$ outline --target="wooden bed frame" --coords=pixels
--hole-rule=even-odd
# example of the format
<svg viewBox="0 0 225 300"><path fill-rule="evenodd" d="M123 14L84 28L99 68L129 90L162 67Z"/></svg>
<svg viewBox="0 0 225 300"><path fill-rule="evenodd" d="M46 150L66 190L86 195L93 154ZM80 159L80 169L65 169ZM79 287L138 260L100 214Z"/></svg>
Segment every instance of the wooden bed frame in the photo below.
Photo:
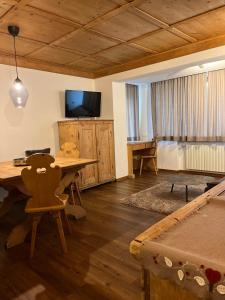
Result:
<svg viewBox="0 0 225 300"><path fill-rule="evenodd" d="M130 244L130 252L134 257L135 259L139 260L140 250L142 246L144 241L148 240L152 240L185 218L191 214L195 211L207 204L209 198L213 197L224 196L225 194L225 180L219 184L205 193L201 195L189 203L150 227L145 231L136 237ZM187 290L179 286L168 280L163 280L159 278L154 276L150 271L142 266L142 299L147 300L198 300L199 298Z"/></svg>

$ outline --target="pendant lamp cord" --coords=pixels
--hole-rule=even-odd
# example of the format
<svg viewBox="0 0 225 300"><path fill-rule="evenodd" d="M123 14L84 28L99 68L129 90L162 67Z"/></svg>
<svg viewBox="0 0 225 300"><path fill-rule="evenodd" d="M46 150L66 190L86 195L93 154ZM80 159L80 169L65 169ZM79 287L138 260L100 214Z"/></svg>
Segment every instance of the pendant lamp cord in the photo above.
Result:
<svg viewBox="0 0 225 300"><path fill-rule="evenodd" d="M17 59L16 44L16 40L15 35L13 39L14 41L14 50L15 62L16 70L17 80L19 78L18 75L18 66Z"/></svg>

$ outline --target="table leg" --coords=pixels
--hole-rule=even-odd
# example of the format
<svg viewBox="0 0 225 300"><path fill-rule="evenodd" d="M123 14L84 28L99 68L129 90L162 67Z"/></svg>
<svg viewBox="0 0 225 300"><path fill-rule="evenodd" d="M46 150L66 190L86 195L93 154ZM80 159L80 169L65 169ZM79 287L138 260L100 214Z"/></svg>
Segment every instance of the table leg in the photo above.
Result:
<svg viewBox="0 0 225 300"><path fill-rule="evenodd" d="M171 193L172 193L174 188L174 184L172 184L171 189Z"/></svg>
<svg viewBox="0 0 225 300"><path fill-rule="evenodd" d="M186 202L188 202L188 185L184 186L186 187L186 193L185 191L186 197Z"/></svg>

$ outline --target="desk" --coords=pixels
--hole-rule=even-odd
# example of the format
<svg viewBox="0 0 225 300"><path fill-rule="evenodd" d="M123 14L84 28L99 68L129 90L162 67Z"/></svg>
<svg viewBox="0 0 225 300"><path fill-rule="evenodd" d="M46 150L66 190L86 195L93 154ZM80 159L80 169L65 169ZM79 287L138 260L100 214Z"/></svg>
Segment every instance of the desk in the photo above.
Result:
<svg viewBox="0 0 225 300"><path fill-rule="evenodd" d="M148 155L149 150L152 146L152 141L146 140L148 141L133 141L127 142L128 160L128 176L131 178L135 178L134 170L133 165L133 160L134 154L139 154Z"/></svg>
<svg viewBox="0 0 225 300"><path fill-rule="evenodd" d="M131 243L130 250L133 255L138 259L143 267L145 299L158 300L195 300L204 299L217 300L225 298L225 237L224 233L225 223L225 180L218 185L183 207L152 226L140 235Z"/></svg>
<svg viewBox="0 0 225 300"><path fill-rule="evenodd" d="M21 172L24 167L15 167L12 162L2 162L0 165L0 186L1 186L8 191L8 196L3 199L3 203L0 207L0 217L4 216L12 207L15 202L21 200L21 198L16 197L15 190L19 190L22 194L28 197L28 193L26 190L21 177ZM87 165L97 163L97 159L84 159L80 158L76 159L70 158L61 158L56 158L54 164L60 166L62 170L63 175L59 186L56 192L59 194L63 193L66 187L67 187L73 182L75 173ZM10 234L7 240L6 244L7 248L23 243L28 233L30 232L31 228L30 220L26 219L25 221L15 227ZM76 206L68 204L66 208L66 213L72 215L76 217L77 213ZM79 209L84 209L80 207Z"/></svg>

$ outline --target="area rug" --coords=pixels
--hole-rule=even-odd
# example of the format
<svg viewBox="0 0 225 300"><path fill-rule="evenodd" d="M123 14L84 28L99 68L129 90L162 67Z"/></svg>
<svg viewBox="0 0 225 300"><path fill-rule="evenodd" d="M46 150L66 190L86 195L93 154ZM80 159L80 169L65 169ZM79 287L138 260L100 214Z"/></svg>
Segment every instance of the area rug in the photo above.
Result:
<svg viewBox="0 0 225 300"><path fill-rule="evenodd" d="M171 188L171 184L163 182L147 189L131 195L127 197L120 200L123 205L125 205L154 211L165 214L169 214L175 211L180 208L186 204L185 197L185 186L174 185L174 191L170 192ZM190 202L192 200L203 193L206 185L202 184L201 185L189 186L189 191L188 196Z"/></svg>

